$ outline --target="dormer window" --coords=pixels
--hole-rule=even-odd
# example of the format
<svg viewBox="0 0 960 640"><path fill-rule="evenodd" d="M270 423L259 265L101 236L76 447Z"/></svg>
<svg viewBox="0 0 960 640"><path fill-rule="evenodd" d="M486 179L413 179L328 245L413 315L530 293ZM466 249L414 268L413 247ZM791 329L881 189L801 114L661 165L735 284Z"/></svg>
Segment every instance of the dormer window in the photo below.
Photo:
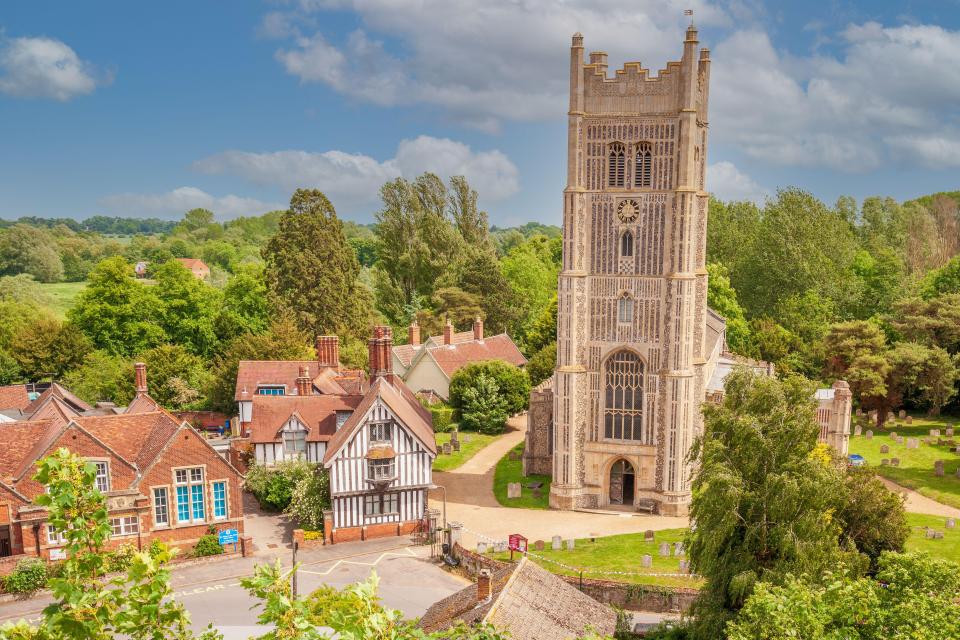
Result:
<svg viewBox="0 0 960 640"><path fill-rule="evenodd" d="M283 442L285 454L289 456L302 456L306 450L306 431L298 430L293 431L287 431L283 433Z"/></svg>
<svg viewBox="0 0 960 640"><path fill-rule="evenodd" d="M651 188L652 182L652 148L650 142L642 142L637 145L637 149L635 159L635 166L634 179L636 188Z"/></svg>
<svg viewBox="0 0 960 640"><path fill-rule="evenodd" d="M257 388L257 395L278 396L285 396L285 385L259 385Z"/></svg>
<svg viewBox="0 0 960 640"><path fill-rule="evenodd" d="M383 423L373 423L369 425L371 443L387 443L391 442L392 430L392 425L388 421Z"/></svg>
<svg viewBox="0 0 960 640"><path fill-rule="evenodd" d="M608 155L608 187L618 187L623 188L625 185L625 168L626 152L624 144L619 142L610 143Z"/></svg>
<svg viewBox="0 0 960 640"><path fill-rule="evenodd" d="M352 411L336 411L336 425L335 427L337 431L342 427L352 414Z"/></svg>

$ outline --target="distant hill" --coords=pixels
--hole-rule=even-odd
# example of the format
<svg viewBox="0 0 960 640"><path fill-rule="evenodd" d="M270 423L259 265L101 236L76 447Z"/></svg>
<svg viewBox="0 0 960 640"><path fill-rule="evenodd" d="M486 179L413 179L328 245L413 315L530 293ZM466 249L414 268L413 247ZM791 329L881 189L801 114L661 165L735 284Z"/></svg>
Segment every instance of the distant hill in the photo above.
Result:
<svg viewBox="0 0 960 640"><path fill-rule="evenodd" d="M917 203L927 207L931 205L936 197L941 196L949 198L955 201L960 206L960 191L949 191L947 192L940 192L919 197L913 200L905 202L904 204Z"/></svg>
<svg viewBox="0 0 960 640"><path fill-rule="evenodd" d="M134 218L95 216L80 221L70 218L45 218L33 216L24 216L14 220L0 220L0 228L4 228L19 224L26 224L38 227L54 228L62 225L76 232L94 232L106 235L123 235L144 234L151 235L171 232L178 222L151 218Z"/></svg>

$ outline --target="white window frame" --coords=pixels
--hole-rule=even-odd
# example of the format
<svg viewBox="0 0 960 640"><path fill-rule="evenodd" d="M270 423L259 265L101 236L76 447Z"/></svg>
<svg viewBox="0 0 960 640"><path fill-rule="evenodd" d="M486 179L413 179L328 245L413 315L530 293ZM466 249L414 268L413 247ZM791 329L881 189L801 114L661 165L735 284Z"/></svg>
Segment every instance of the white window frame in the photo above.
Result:
<svg viewBox="0 0 960 640"><path fill-rule="evenodd" d="M374 517L386 515L399 515L400 507L399 492L385 492L387 493L368 494L364 496L364 517Z"/></svg>
<svg viewBox="0 0 960 640"><path fill-rule="evenodd" d="M213 520L225 520L229 518L230 510L229 483L227 479L211 480L210 483L210 487L211 499L210 503L211 509L211 516ZM215 485L222 484L224 488L224 515L220 516L216 515L216 498Z"/></svg>
<svg viewBox="0 0 960 640"><path fill-rule="evenodd" d="M203 523L208 521L209 506L206 493L205 472L205 465L173 468L173 483L174 489L173 494L175 498L177 525ZM181 503L177 489L184 486L187 491L187 498L188 518L181 520L179 507ZM201 497L203 509L203 518L195 518L195 512L194 487L201 486ZM183 480L179 479L182 473Z"/></svg>
<svg viewBox="0 0 960 640"><path fill-rule="evenodd" d="M135 515L113 517L110 519L111 533L111 538L116 538L136 535L140 532L139 525L139 517Z"/></svg>
<svg viewBox="0 0 960 640"><path fill-rule="evenodd" d="M153 500L151 506L153 513L153 521L155 527L169 527L171 523L170 521L171 511L171 492L167 486L152 487L151 495ZM158 493L163 492L163 503L162 507L165 512L165 517L162 522L158 517L160 505L158 503Z"/></svg>
<svg viewBox="0 0 960 640"><path fill-rule="evenodd" d="M108 460L90 460L97 468L95 483L95 487L103 494L108 493L111 489L110 464ZM103 482L104 488L101 488L101 479ZM101 475L101 468L103 469L103 473Z"/></svg>
<svg viewBox="0 0 960 640"><path fill-rule="evenodd" d="M396 477L396 466L394 458L383 458L381 459L372 459L367 461L367 468L368 478L373 481L380 481L391 480Z"/></svg>
<svg viewBox="0 0 960 640"><path fill-rule="evenodd" d="M393 423L390 421L383 421L381 422L373 422L369 424L369 438L371 443L388 443L392 442Z"/></svg>
<svg viewBox="0 0 960 640"><path fill-rule="evenodd" d="M59 547L66 544L65 532L61 531L56 531L50 523L46 524L47 536L47 542L49 546Z"/></svg>
<svg viewBox="0 0 960 640"><path fill-rule="evenodd" d="M302 457L306 456L307 445L306 441L307 431L298 429L291 429L282 432L282 441L284 456L287 457L293 456ZM302 444L302 448L297 448L297 444ZM293 445L291 449L290 443Z"/></svg>

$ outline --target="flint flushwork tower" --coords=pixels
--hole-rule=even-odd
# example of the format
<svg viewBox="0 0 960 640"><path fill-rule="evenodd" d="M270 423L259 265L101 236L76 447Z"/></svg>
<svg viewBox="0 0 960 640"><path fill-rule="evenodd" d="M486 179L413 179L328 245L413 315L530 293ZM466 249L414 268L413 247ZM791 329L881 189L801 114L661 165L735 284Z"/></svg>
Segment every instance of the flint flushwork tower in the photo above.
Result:
<svg viewBox="0 0 960 640"><path fill-rule="evenodd" d="M574 35L571 48L567 186L564 192L563 265L559 279L558 358L553 387L553 482L549 501L554 508L567 509L655 502L660 514L685 515L690 501L690 470L686 461L693 438L702 430L701 406L713 347L704 340L708 320L705 254L708 196L704 186L708 121L709 51L698 47L697 30L691 25L686 32L682 57L654 77L638 63L628 63L611 78L607 76L607 54L594 51L585 63L582 35Z"/></svg>

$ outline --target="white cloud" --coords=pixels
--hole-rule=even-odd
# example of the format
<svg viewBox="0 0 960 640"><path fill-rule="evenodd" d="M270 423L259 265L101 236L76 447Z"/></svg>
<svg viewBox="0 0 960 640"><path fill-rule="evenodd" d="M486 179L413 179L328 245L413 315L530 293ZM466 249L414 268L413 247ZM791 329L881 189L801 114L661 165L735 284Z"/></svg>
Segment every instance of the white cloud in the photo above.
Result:
<svg viewBox="0 0 960 640"><path fill-rule="evenodd" d="M729 201L750 201L760 204L770 195L769 191L758 184L749 176L743 173L732 163L728 161L722 161L709 165L707 169L707 186L710 192L720 200Z"/></svg>
<svg viewBox="0 0 960 640"><path fill-rule="evenodd" d="M73 49L59 40L43 37L5 38L0 32L0 92L22 98L50 98L62 101L90 93L99 85L109 84L111 77L100 73L89 63L80 59Z"/></svg>
<svg viewBox="0 0 960 640"><path fill-rule="evenodd" d="M204 208L214 212L218 218L226 219L247 215L259 215L268 211L286 208L285 205L264 202L256 199L232 195L217 197L195 187L180 187L171 191L157 194L122 193L105 196L97 202L114 213L130 216L155 216L167 218L179 218L187 211L194 208Z"/></svg>
<svg viewBox="0 0 960 640"><path fill-rule="evenodd" d="M257 184L277 186L289 191L299 187L317 188L325 192L338 208L349 211L361 206L376 203L381 185L397 177L412 178L427 170L446 178L463 174L484 199L500 200L517 192L519 188L518 170L506 155L496 150L475 152L468 145L450 139L420 136L414 139L401 141L394 157L381 162L365 154L353 154L335 150L320 152L293 150L259 153L233 150L219 153L195 162L192 168L203 173L236 175Z"/></svg>

